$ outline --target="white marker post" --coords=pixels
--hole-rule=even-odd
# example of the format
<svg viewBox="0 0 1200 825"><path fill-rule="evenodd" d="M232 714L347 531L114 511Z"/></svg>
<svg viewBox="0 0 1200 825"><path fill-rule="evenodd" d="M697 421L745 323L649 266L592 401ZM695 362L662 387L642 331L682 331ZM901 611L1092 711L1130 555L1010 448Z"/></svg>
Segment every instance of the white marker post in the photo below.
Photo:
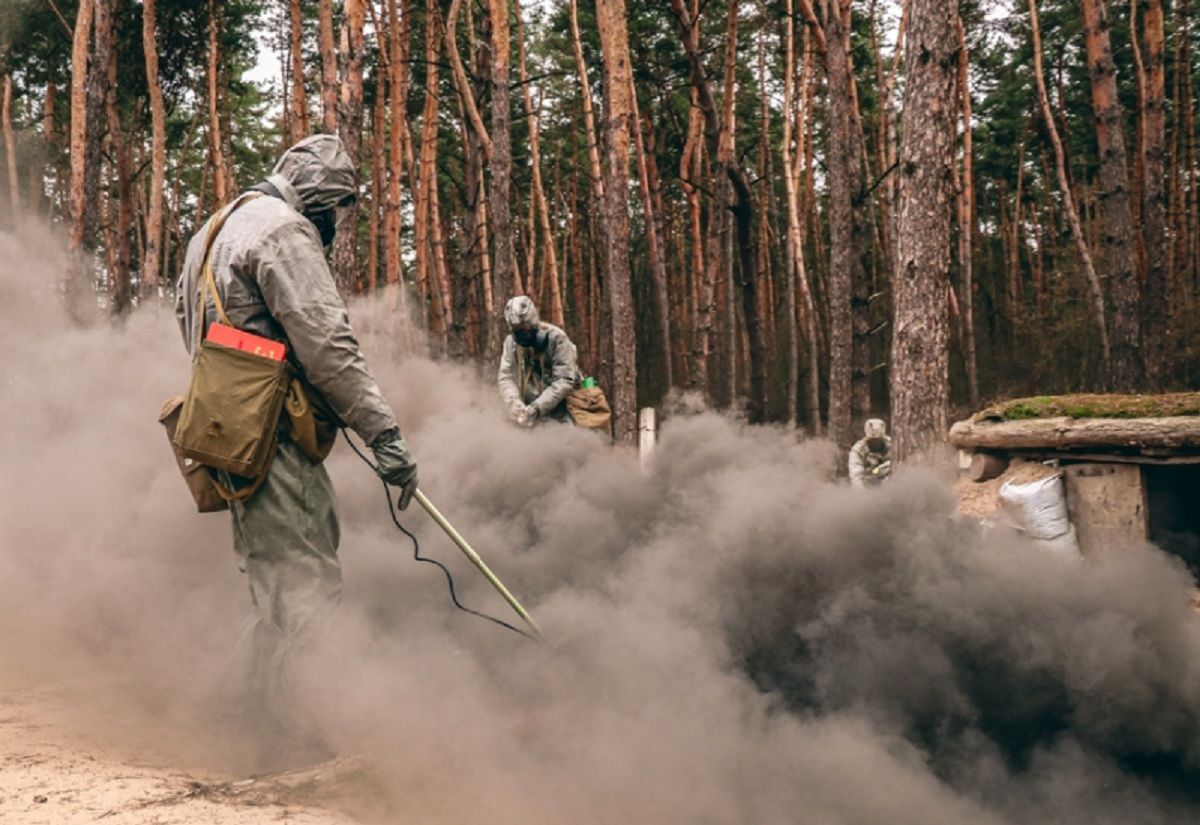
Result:
<svg viewBox="0 0 1200 825"><path fill-rule="evenodd" d="M649 466L656 444L656 415L654 407L640 409L639 416L639 461L641 469L644 473L649 472Z"/></svg>

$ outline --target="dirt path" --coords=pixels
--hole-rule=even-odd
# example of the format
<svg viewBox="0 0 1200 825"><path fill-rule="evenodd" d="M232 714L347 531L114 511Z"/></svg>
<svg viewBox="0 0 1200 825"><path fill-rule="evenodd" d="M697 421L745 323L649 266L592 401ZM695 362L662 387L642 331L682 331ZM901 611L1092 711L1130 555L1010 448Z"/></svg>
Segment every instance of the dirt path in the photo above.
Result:
<svg viewBox="0 0 1200 825"><path fill-rule="evenodd" d="M0 821L8 825L74 825L78 823L110 823L114 825L176 825L206 823L225 825L261 825L284 822L300 825L355 825L358 821L336 812L305 806L304 799L311 797L313 787L354 769L347 761L328 764L324 769L252 779L197 774L161 767L161 758L134 748L97 742L75 730L65 697L52 691L24 690L0 693Z"/></svg>

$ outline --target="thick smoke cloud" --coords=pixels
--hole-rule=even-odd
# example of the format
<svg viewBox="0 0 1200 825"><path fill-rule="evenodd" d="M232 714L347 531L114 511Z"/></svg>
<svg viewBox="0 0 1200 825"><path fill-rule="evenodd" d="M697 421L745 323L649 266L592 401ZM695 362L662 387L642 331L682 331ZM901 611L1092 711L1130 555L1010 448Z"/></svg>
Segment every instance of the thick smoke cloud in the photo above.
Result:
<svg viewBox="0 0 1200 825"><path fill-rule="evenodd" d="M422 486L532 610L557 645L549 651L452 609L439 571L410 561L411 548L388 521L378 480L341 444L329 462L341 503L346 591L338 621L302 676L301 711L327 743L372 765L366 819L379 822L664 823L1166 823L1196 819L1200 754L1200 642L1183 565L1147 545L1074 564L957 518L948 485L930 471L911 471L882 490L856 493L825 480L830 446L704 413L670 419L649 474L630 455L568 428L521 431L504 424L491 383L466 367L397 355L384 318L356 306L365 348L421 465ZM160 402L186 383L187 362L168 307L146 306L122 324L67 322L56 285L67 268L54 239L33 228L0 236L0 456L0 689L70 683L82 723L146 737L177 763L238 771L255 743L218 721L227 710L231 655L250 600L230 548L228 516L194 514L155 418ZM448 562L467 604L507 617L505 606L423 514L404 515L427 553Z"/></svg>

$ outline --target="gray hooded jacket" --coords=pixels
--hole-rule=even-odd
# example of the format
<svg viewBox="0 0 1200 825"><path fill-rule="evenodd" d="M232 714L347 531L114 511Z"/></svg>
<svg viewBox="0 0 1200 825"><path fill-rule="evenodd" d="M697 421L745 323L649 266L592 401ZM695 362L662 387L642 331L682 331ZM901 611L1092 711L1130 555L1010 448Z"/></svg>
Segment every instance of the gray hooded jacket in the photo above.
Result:
<svg viewBox="0 0 1200 825"><path fill-rule="evenodd" d="M504 341L498 373L498 386L502 399L513 415L526 406L532 406L540 418L565 416L565 408L561 408L568 394L579 387L581 380L576 347L562 329L554 325L540 321L536 308L527 297L518 296L510 300L505 312L506 320L511 327L523 322L537 328L545 338L545 347L541 352L517 344L511 333Z"/></svg>
<svg viewBox="0 0 1200 825"><path fill-rule="evenodd" d="M300 367L309 383L321 392L337 415L368 444L398 424L368 367L351 326L346 306L337 291L316 228L301 212L328 209L356 193L354 167L337 136L318 135L302 140L285 153L268 179L283 197L262 196L247 201L229 216L212 245L211 267L226 314L236 328L287 343L291 361ZM205 223L190 241L177 287L176 314L189 353L196 339L195 319L198 286L209 222ZM205 326L217 318L211 300L206 308Z"/></svg>

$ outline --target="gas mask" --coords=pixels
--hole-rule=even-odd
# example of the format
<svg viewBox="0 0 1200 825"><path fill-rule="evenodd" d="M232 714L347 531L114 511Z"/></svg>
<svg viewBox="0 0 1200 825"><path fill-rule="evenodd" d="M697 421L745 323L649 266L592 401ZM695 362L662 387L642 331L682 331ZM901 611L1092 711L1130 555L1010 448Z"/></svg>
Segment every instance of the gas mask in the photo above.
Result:
<svg viewBox="0 0 1200 825"><path fill-rule="evenodd" d="M303 213L305 217L315 226L319 233L322 245L326 248L330 246L335 236L336 230L336 220L334 208L329 208L323 210Z"/></svg>
<svg viewBox="0 0 1200 825"><path fill-rule="evenodd" d="M517 328L512 331L514 340L519 346L530 348L540 352L546 348L548 341L548 337L542 330L538 329Z"/></svg>
<svg viewBox="0 0 1200 825"><path fill-rule="evenodd" d="M870 451L874 453L882 453L886 452L887 446L887 441L883 438L867 438L867 446Z"/></svg>

